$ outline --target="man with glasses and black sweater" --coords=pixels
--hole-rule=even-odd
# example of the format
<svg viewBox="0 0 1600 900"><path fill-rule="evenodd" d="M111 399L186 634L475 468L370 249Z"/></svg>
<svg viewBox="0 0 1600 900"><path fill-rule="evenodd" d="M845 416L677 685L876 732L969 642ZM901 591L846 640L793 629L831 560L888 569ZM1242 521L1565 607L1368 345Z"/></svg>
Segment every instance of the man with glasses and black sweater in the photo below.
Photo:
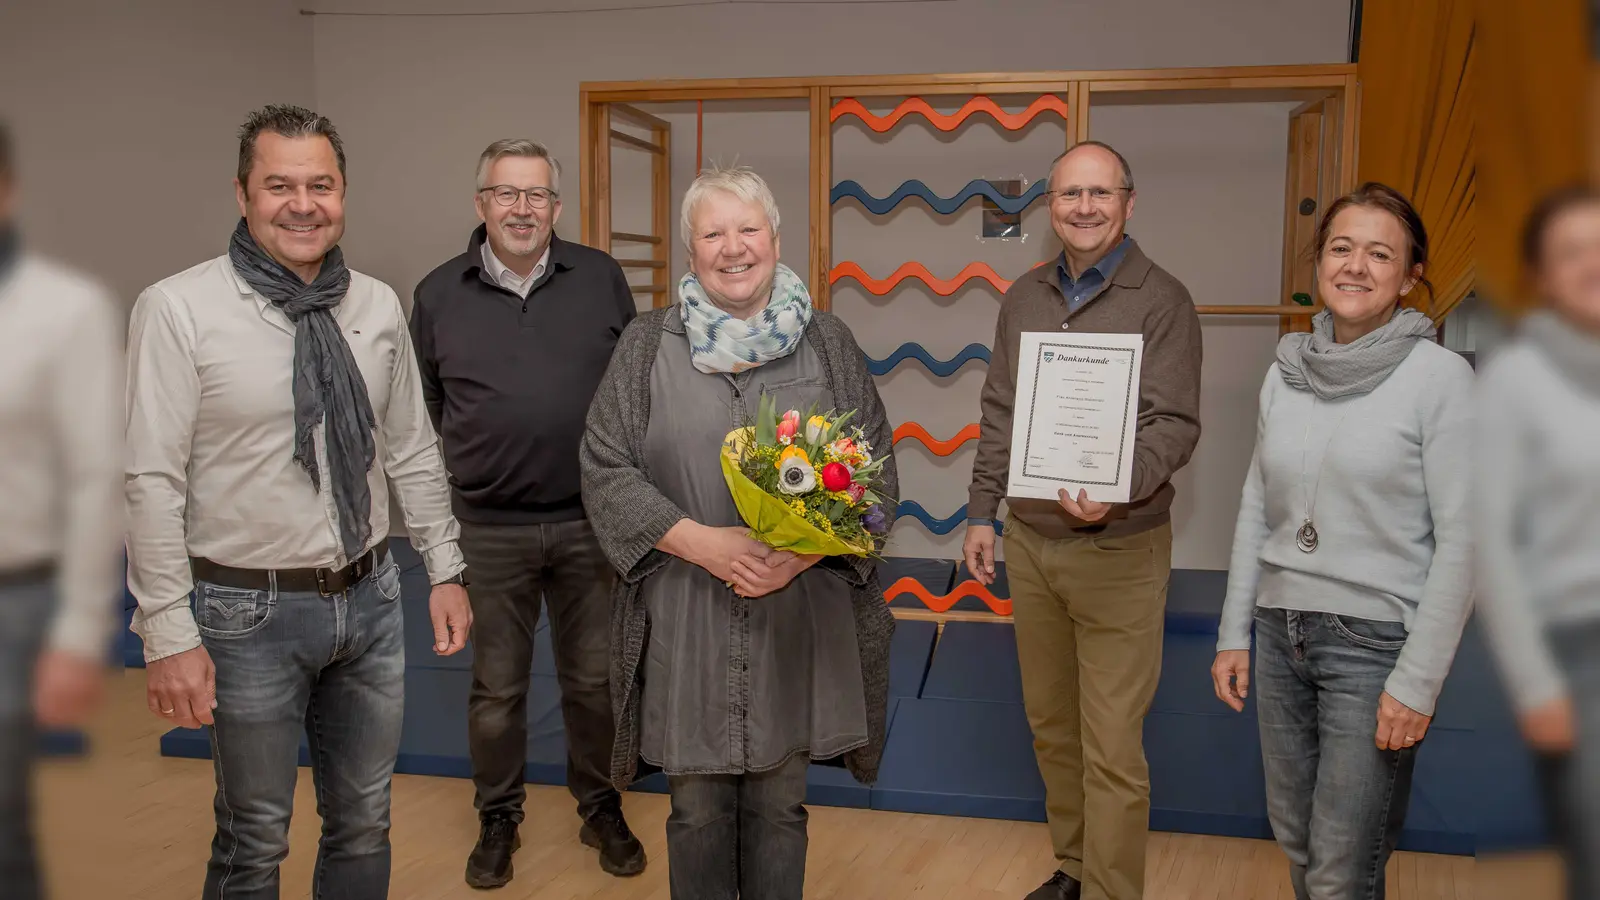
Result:
<svg viewBox="0 0 1600 900"><path fill-rule="evenodd" d="M472 234L466 252L439 266L417 285L411 323L426 401L442 443L464 553L472 574L476 632L467 722L481 832L465 871L469 886L495 888L511 881L525 794L526 713L534 640L542 604L548 606L568 749L567 782L582 820L580 839L599 850L600 867L613 875L637 875L647 863L643 847L629 830L609 778L614 732L609 683L611 569L587 520L580 489L579 448L590 402L609 364L617 338L636 313L632 295L619 263L603 252L559 239L553 232L561 211L559 164L540 143L517 139L492 143L478 159L475 204L481 224Z"/></svg>

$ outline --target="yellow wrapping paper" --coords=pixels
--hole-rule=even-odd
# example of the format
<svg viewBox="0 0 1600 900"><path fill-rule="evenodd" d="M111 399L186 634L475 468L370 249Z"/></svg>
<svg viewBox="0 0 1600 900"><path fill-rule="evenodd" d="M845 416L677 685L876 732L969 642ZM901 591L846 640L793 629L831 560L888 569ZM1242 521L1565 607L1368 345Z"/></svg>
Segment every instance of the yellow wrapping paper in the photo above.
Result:
<svg viewBox="0 0 1600 900"><path fill-rule="evenodd" d="M721 468L737 509L757 540L775 548L801 554L819 554L825 556L869 556L872 548L856 547L837 537L824 532L793 511L784 500L767 493L743 475L740 469L743 449L753 438L753 428L748 427L734 430L727 435L720 458Z"/></svg>

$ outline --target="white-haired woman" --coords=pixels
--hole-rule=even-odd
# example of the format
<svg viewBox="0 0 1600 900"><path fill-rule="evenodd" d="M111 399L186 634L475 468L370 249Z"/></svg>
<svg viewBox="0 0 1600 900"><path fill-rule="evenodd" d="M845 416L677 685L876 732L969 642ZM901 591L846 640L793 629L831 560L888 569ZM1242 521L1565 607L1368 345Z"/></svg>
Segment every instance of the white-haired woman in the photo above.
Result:
<svg viewBox="0 0 1600 900"><path fill-rule="evenodd" d="M885 737L889 646L894 627L870 559L805 557L771 549L748 537L719 468L724 436L753 415L763 394L774 395L779 409L855 409L871 444L889 453L893 434L861 351L840 319L814 310L804 283L779 260L778 209L766 182L748 168L716 169L697 176L682 201L682 229L690 260L676 304L639 317L624 331L589 414L581 455L584 497L597 536L621 577L614 596L612 685L617 724L613 778L620 788L634 780L640 760L668 774L673 807L666 827L672 897L681 900L797 900L802 896L806 853L806 771L810 761L842 763L862 782L874 780ZM893 459L883 467L885 529L898 491Z"/></svg>

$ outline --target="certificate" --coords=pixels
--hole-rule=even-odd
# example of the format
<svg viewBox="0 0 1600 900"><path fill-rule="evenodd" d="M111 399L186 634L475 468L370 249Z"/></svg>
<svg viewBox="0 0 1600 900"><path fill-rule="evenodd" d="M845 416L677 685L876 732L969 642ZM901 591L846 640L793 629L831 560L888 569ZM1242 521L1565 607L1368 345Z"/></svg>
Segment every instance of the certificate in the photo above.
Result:
<svg viewBox="0 0 1600 900"><path fill-rule="evenodd" d="M1024 332L1021 336L1010 460L1008 496L1056 500L1064 487L1075 500L1081 487L1089 499L1103 504L1129 501L1143 343L1141 334L1115 334Z"/></svg>

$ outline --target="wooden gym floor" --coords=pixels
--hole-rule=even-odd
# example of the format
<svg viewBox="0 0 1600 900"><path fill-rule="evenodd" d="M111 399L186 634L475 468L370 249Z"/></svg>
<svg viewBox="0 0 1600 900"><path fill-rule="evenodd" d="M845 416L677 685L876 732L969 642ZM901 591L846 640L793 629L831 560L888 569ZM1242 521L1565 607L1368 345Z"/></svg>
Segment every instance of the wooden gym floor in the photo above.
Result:
<svg viewBox="0 0 1600 900"><path fill-rule="evenodd" d="M156 741L165 728L145 708L143 670L117 671L100 714L89 729L94 751L86 760L48 760L36 781L40 839L54 898L161 900L198 897L213 830L213 776L209 762L162 758ZM633 879L615 879L599 871L593 852L579 844L573 802L565 789L530 785L514 881L497 892L474 892L462 882L463 864L477 836L470 780L400 775L394 779L392 900L450 900L455 897L518 900L669 900L663 828L669 801L662 795L629 793L625 811L651 858L647 872ZM1043 824L812 807L806 897L821 900L1019 900L1054 868ZM1271 842L1156 833L1149 844L1147 900L1292 900L1284 858ZM1397 853L1389 868L1390 900L1465 900L1474 896L1473 880L1491 874L1471 858ZM289 856L283 867L282 897L307 897L319 826L309 772L302 768ZM1476 891L1478 896L1514 896L1521 900L1554 899L1553 863L1546 857L1510 861L1497 870L1509 891Z"/></svg>

